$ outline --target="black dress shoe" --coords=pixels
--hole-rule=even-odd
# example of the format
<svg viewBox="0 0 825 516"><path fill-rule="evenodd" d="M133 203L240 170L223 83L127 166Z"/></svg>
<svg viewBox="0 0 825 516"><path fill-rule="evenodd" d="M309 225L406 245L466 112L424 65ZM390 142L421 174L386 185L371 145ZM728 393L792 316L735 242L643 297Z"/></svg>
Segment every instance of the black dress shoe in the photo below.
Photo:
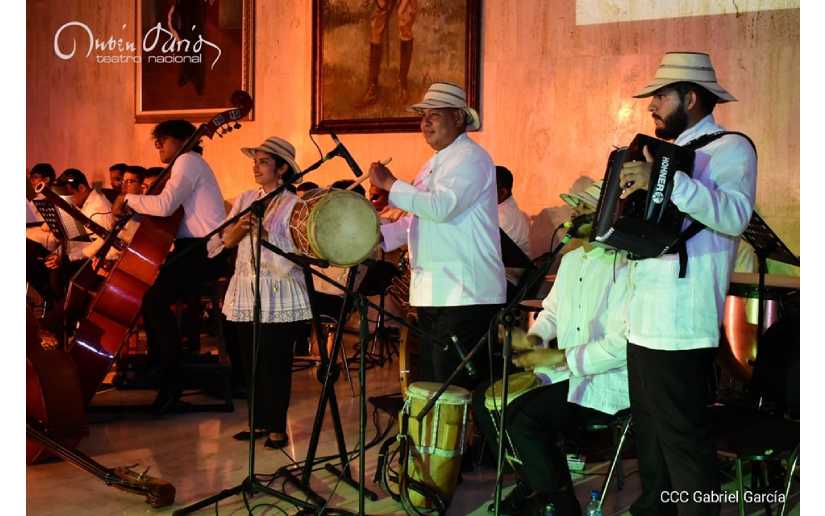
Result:
<svg viewBox="0 0 825 516"><path fill-rule="evenodd" d="M250 431L240 431L232 436L234 440L244 441L248 441L250 438ZM268 436L269 432L266 430L255 430L254 435L256 439Z"/></svg>
<svg viewBox="0 0 825 516"><path fill-rule="evenodd" d="M181 388L168 388L164 387L159 390L157 395L151 406L152 412L156 417L170 412L176 406L180 399L182 392Z"/></svg>
<svg viewBox="0 0 825 516"><path fill-rule="evenodd" d="M273 440L270 438L268 436L264 443L264 447L272 449L280 449L284 447L288 444L288 436L286 436L282 439L277 440Z"/></svg>

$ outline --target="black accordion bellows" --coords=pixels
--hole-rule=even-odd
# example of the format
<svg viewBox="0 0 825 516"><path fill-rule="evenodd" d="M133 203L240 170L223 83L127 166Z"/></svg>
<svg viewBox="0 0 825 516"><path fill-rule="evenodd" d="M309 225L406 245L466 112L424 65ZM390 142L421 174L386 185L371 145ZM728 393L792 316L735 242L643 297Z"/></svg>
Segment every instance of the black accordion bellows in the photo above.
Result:
<svg viewBox="0 0 825 516"><path fill-rule="evenodd" d="M673 251L682 231L685 217L670 200L675 172L679 170L692 177L695 154L692 150L639 133L628 146L614 150L609 157L590 241L628 252L631 259L654 258ZM654 158L648 190L635 192L626 199L619 199L623 187L619 183L619 177L623 164L630 161L644 161L643 149L645 145Z"/></svg>

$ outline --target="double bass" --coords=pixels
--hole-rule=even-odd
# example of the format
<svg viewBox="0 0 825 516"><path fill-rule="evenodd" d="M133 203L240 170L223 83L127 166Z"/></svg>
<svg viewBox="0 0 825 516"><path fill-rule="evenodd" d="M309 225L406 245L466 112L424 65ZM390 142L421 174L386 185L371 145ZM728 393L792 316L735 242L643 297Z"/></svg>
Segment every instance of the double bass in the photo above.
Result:
<svg viewBox="0 0 825 516"><path fill-rule="evenodd" d="M145 496L147 503L156 508L168 506L174 502L176 490L169 482L147 475L148 468L139 474L130 467L107 468L75 448L79 440L88 434L84 403L77 374L77 368L68 352L59 347L44 346L43 335L28 305L26 311L27 405L27 463L33 463L50 454L56 455L97 477L108 485L131 493Z"/></svg>
<svg viewBox="0 0 825 516"><path fill-rule="evenodd" d="M27 463L35 462L49 451L66 458L68 454L49 443L58 443L76 453L72 448L86 433L85 409L113 364L138 317L144 295L154 282L173 244L183 213L182 206L170 217L131 215L139 224L130 243L119 239L118 234L129 219L120 219L110 232L96 224L44 185L39 192L77 219L88 229L107 241L97 255L103 258L112 245L120 251L120 256L105 276L99 275L89 260L71 280L65 313L77 315L76 327L61 353L43 353L37 338L27 343L27 413L31 422L39 422L49 434L49 439L42 438L45 434L27 424ZM240 127L239 121L251 111L253 103L247 92L235 91L230 98L235 107L219 114L200 126L182 146L147 193L152 196L160 192L168 179L176 159L193 148L205 136L211 139ZM88 472L94 468L84 467Z"/></svg>
<svg viewBox="0 0 825 516"><path fill-rule="evenodd" d="M131 216L140 223L132 239L121 252L119 258L100 284L82 283L80 275L76 276L71 287L93 293L85 317L79 320L71 344L71 352L79 371L81 387L86 403L90 401L113 364L123 343L138 318L144 294L154 283L175 239L177 231L183 216L183 208L179 207L175 213L167 218L135 214ZM236 91L232 96L231 101L235 108L221 113L199 127L196 131L182 146L146 194L155 195L160 192L168 179L176 158L196 147L201 138L207 135L211 140L216 133L222 137L221 127L225 133L241 126L238 121L248 114L253 104L251 97L243 91ZM125 218L118 221L108 237L111 242L129 219ZM104 245L101 252L104 257L108 246Z"/></svg>

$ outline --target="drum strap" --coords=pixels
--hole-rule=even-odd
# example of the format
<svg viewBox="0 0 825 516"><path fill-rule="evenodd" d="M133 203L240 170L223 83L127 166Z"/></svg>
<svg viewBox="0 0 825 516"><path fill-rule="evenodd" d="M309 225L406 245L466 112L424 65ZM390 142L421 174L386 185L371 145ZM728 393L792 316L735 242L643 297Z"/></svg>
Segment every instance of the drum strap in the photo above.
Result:
<svg viewBox="0 0 825 516"><path fill-rule="evenodd" d="M686 275L688 256L685 242L707 227L703 223L693 220L685 230L680 234L678 239L675 244L671 247L672 251L678 254L679 258L679 278L684 278ZM746 139L753 148L756 154L756 147L752 140L744 133L732 131L720 131L720 132L703 135L687 143L682 147L694 150L704 147L712 142L725 135L732 134L738 135Z"/></svg>

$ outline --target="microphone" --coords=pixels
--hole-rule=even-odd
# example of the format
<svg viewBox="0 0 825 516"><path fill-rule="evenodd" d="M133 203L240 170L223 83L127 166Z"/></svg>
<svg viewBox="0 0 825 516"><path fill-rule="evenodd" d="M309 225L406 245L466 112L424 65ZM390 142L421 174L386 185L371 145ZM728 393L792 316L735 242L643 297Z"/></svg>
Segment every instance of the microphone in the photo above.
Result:
<svg viewBox="0 0 825 516"><path fill-rule="evenodd" d="M592 225L595 218L595 213L591 213L589 214L580 215L562 224L562 226L568 229L567 235L580 238L588 235L592 229Z"/></svg>
<svg viewBox="0 0 825 516"><path fill-rule="evenodd" d="M455 349L459 356L462 361L466 359L467 353L463 345L459 341L456 335L451 335L450 338L454 345ZM478 376L478 372L473 364L472 360L466 362L465 369L467 373L471 378L476 379Z"/></svg>
<svg viewBox="0 0 825 516"><path fill-rule="evenodd" d="M346 148L334 132L330 131L330 135L337 145L336 148L328 155L336 155L344 158L356 177L361 177L363 173L359 166Z"/></svg>

